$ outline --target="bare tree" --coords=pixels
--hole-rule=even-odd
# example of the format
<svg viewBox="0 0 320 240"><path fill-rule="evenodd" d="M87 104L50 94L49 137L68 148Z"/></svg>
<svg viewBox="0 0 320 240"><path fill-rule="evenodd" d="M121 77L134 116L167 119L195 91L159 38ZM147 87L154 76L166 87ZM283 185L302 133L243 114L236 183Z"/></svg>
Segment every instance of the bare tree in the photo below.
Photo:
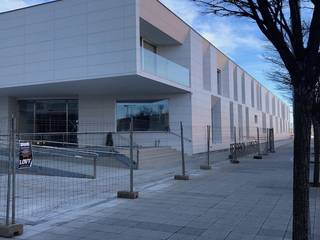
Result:
<svg viewBox="0 0 320 240"><path fill-rule="evenodd" d="M281 59L275 50L271 47L267 47L267 54L265 54L265 59L273 65L273 69L267 73L269 80L277 83L278 90L283 92L290 102L292 102L292 87L291 83L290 76ZM314 96L312 110L312 122L314 133L314 161L313 178L312 187L320 187L320 126L320 80L316 85L314 89Z"/></svg>
<svg viewBox="0 0 320 240"><path fill-rule="evenodd" d="M314 164L313 181L312 185L315 187L320 187L320 171L320 121L320 83L318 83L315 89L315 96L314 103L312 111L312 121L314 133Z"/></svg>
<svg viewBox="0 0 320 240"><path fill-rule="evenodd" d="M314 0L216 0L190 0L199 4L203 8L203 12L225 17L233 16L252 20L273 46L279 55L283 64L289 75L288 79L283 80L288 82L292 89L294 121L294 132L295 136L294 140L293 195L293 240L309 240L309 163L310 149L311 119L315 85L319 82L320 68L320 55L319 51L320 41L320 0ZM307 34L305 29L308 29Z"/></svg>

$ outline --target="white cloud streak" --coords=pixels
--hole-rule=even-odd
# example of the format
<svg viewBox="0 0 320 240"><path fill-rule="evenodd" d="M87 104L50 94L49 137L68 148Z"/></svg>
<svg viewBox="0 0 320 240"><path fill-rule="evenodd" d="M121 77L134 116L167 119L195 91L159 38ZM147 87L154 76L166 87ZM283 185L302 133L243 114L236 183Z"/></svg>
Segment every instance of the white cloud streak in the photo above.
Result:
<svg viewBox="0 0 320 240"><path fill-rule="evenodd" d="M211 15L205 16L201 15L201 10L195 4L188 0L160 0L164 4L190 25L198 31L214 45L226 53L229 54L239 49L243 49L245 48L253 50L257 50L261 51L266 43L261 39L260 39L255 28L247 23L241 23L233 21L229 18L225 18L215 17Z"/></svg>
<svg viewBox="0 0 320 240"><path fill-rule="evenodd" d="M197 28L205 38L206 38L213 44L228 54L230 54L235 51L241 49L245 49L245 48L253 50L262 51L266 43L261 39L259 37L255 31L247 26L244 26L230 22L224 21L218 21L217 20L211 24L207 23L202 23L204 24L198 26Z"/></svg>
<svg viewBox="0 0 320 240"><path fill-rule="evenodd" d="M193 3L189 0L159 0L176 14L189 24L189 25L193 26L194 21L199 17L200 13L194 3Z"/></svg>

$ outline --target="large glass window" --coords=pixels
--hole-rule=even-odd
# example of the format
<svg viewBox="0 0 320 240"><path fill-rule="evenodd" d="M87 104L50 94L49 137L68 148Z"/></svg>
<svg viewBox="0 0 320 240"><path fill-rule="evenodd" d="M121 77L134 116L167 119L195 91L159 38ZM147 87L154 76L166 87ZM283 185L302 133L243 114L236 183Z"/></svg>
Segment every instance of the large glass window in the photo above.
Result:
<svg viewBox="0 0 320 240"><path fill-rule="evenodd" d="M133 131L169 131L169 115L168 100L149 100L147 101L123 101L117 102L117 131L126 131L130 130L130 125L131 117L133 120Z"/></svg>
<svg viewBox="0 0 320 240"><path fill-rule="evenodd" d="M234 93L234 100L237 101L238 101L238 84L237 71L237 67L235 67L233 71L233 75L234 87L233 85Z"/></svg>
<svg viewBox="0 0 320 240"><path fill-rule="evenodd" d="M71 133L77 132L78 116L78 100L62 100L57 99L53 100L23 100L19 101L19 131L22 133L45 133L46 141L58 141L75 142L77 141L76 137L77 136ZM57 133L55 134L46 134L48 133ZM63 133L65 134L58 134Z"/></svg>
<svg viewBox="0 0 320 240"><path fill-rule="evenodd" d="M245 80L245 75L243 72L241 78L242 93L242 103L245 104L246 102L246 95Z"/></svg>
<svg viewBox="0 0 320 240"><path fill-rule="evenodd" d="M222 93L222 86L221 79L222 81L221 71L220 69L217 69L217 91L220 96Z"/></svg>
<svg viewBox="0 0 320 240"><path fill-rule="evenodd" d="M254 107L255 107L255 103L254 98L255 100L254 86L254 80L251 80L251 106Z"/></svg>

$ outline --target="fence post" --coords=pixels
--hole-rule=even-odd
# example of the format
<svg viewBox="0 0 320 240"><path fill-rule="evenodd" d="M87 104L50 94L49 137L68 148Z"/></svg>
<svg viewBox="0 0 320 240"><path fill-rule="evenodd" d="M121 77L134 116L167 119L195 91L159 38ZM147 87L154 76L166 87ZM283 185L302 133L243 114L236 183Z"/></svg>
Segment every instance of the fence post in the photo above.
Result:
<svg viewBox="0 0 320 240"><path fill-rule="evenodd" d="M15 199L16 191L16 173L15 154L15 120L13 115L12 114L11 121L11 146L12 146L11 150L12 168L12 224L15 224L15 209L16 197Z"/></svg>
<svg viewBox="0 0 320 240"><path fill-rule="evenodd" d="M136 169L138 170L139 169L140 159L139 159L140 157L140 153L139 146L137 146L136 159L137 157L136 162Z"/></svg>
<svg viewBox="0 0 320 240"><path fill-rule="evenodd" d="M10 212L11 194L11 169L12 171L11 164L11 147L12 149L11 143L12 145L11 136L11 125L10 127L10 131L8 137L8 143L9 147L8 152L8 160L7 177L7 187L6 210L6 223L7 227L9 225L10 217Z"/></svg>
<svg viewBox="0 0 320 240"><path fill-rule="evenodd" d="M9 129L8 142L9 147L8 152L8 172L7 195L7 200L5 225L0 224L0 237L11 237L23 234L23 224L16 224L15 215L15 189L16 181L15 176L16 172L15 167L16 169L15 160L15 123L14 116L12 113L11 119L8 121L10 130ZM10 202L11 204L11 224L10 221Z"/></svg>
<svg viewBox="0 0 320 240"><path fill-rule="evenodd" d="M182 175L175 175L174 178L176 180L188 180L190 179L188 175L186 175L185 168L185 160L184 143L184 133L183 124L184 123L180 122L180 132L181 148L181 152L182 168Z"/></svg>
<svg viewBox="0 0 320 240"><path fill-rule="evenodd" d="M266 132L266 142L264 144L264 150L263 155L268 155L268 129L266 128L264 128Z"/></svg>
<svg viewBox="0 0 320 240"><path fill-rule="evenodd" d="M237 130L235 126L234 127L234 147L232 157L231 163L236 164L240 163L239 159L238 161L237 150Z"/></svg>
<svg viewBox="0 0 320 240"><path fill-rule="evenodd" d="M94 160L93 158L94 162L94 167L93 172L94 170L93 178L96 179L97 175L97 156L94 156Z"/></svg>
<svg viewBox="0 0 320 240"><path fill-rule="evenodd" d="M133 170L134 166L132 165L134 165L133 156L133 119L131 116L130 127L130 192L133 192Z"/></svg>
<svg viewBox="0 0 320 240"><path fill-rule="evenodd" d="M254 159L262 159L261 151L260 146L260 138L259 131L259 127L257 127L257 146L258 150L257 155L254 155Z"/></svg>
<svg viewBox="0 0 320 240"><path fill-rule="evenodd" d="M138 198L138 192L134 192L133 189L133 170L134 166L133 153L133 119L131 116L130 127L130 190L128 191L119 191L117 194L118 198L121 198L134 199Z"/></svg>
<svg viewBox="0 0 320 240"><path fill-rule="evenodd" d="M200 169L205 170L209 170L211 169L210 162L210 127L208 124L207 129L207 153L206 155L207 159L207 163L206 165L202 165L201 164Z"/></svg>
<svg viewBox="0 0 320 240"><path fill-rule="evenodd" d="M275 153L274 138L274 129L272 128L271 127L269 135L270 141L270 151L271 153Z"/></svg>

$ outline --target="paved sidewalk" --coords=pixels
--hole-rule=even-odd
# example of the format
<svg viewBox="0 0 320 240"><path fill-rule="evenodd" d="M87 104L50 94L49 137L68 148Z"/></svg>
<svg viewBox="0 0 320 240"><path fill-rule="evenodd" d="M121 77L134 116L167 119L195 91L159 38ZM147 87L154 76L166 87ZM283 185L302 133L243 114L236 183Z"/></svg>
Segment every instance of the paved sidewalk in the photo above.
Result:
<svg viewBox="0 0 320 240"><path fill-rule="evenodd" d="M135 200L123 200L117 199L68 212L48 222L34 226L27 226L25 234L16 239L45 240L57 239L64 240L89 239L96 240L100 239L117 240L155 240L159 239L178 240L191 240L195 239L202 240L264 240L291 239L292 177L292 145L286 145L277 149L277 153L265 156L263 160L254 160L248 157L240 159L241 163L237 165L232 165L226 161L217 163L211 171L192 170L191 174L192 180L188 181L175 181L166 177L141 189L140 198ZM320 190L311 189L311 212L313 239L320 240Z"/></svg>

